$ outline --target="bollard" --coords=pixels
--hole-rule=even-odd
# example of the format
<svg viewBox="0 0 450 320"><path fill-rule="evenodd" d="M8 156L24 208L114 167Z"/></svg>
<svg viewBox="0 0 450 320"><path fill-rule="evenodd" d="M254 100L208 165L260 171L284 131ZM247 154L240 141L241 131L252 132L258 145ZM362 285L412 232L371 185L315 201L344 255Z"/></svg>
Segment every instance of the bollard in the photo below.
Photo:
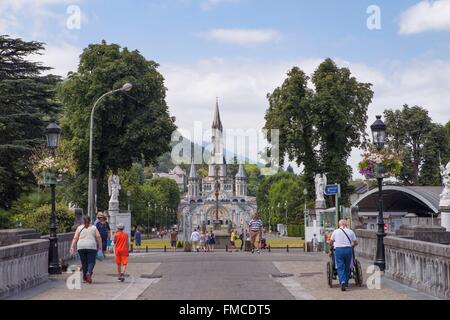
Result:
<svg viewBox="0 0 450 320"><path fill-rule="evenodd" d="M133 244L131 244L131 247L130 252L133 252Z"/></svg>
<svg viewBox="0 0 450 320"><path fill-rule="evenodd" d="M148 254L148 244L146 247L146 251Z"/></svg>
<svg viewBox="0 0 450 320"><path fill-rule="evenodd" d="M228 245L226 245L226 252L228 252Z"/></svg>
<svg viewBox="0 0 450 320"><path fill-rule="evenodd" d="M167 249L165 244L164 247L164 252L167 252Z"/></svg>
<svg viewBox="0 0 450 320"><path fill-rule="evenodd" d="M286 248L287 252L289 252L289 246L288 244Z"/></svg>
<svg viewBox="0 0 450 320"><path fill-rule="evenodd" d="M268 248L268 252L271 252L271 248L269 244Z"/></svg>

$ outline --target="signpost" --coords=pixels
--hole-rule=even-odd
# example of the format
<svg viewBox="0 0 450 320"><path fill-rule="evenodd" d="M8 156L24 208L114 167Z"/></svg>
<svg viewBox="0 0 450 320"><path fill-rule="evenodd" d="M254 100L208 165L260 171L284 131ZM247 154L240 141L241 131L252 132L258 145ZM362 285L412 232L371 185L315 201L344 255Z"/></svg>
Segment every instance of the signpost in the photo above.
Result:
<svg viewBox="0 0 450 320"><path fill-rule="evenodd" d="M325 188L324 194L327 195L334 195L335 197L336 217L336 225L338 228L339 219L340 221L339 199L341 195L340 188L340 184L335 184L331 185L327 185Z"/></svg>

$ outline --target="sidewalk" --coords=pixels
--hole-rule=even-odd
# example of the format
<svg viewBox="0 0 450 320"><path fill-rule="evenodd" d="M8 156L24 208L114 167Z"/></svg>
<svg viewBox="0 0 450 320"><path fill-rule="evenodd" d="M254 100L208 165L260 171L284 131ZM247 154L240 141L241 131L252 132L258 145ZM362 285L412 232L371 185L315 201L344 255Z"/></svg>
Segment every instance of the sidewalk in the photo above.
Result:
<svg viewBox="0 0 450 320"><path fill-rule="evenodd" d="M35 300L136 300L142 292L146 290L151 285L161 280L157 278L150 278L160 263L139 263L139 255L133 255L134 261L128 267L125 281L121 282L117 281L117 267L114 262L114 257L110 255L103 261L97 261L93 275L93 283L89 284L83 283L81 273L64 273L61 275L50 276L49 282L40 286L24 292L19 295L11 298L18 300L28 299ZM72 265L80 266L80 261L72 261ZM67 286L67 281L70 276L72 281Z"/></svg>

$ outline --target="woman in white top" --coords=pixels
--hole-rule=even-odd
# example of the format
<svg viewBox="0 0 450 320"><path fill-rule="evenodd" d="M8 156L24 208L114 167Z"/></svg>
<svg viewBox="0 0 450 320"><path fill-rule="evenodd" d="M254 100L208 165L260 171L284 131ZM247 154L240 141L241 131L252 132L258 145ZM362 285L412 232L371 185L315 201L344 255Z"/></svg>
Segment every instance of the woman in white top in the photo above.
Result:
<svg viewBox="0 0 450 320"><path fill-rule="evenodd" d="M91 225L91 220L89 216L84 216L83 220L84 224L80 225L76 230L71 246L70 250L70 254L73 255L75 250L75 244L82 264L83 276L83 280L88 283L92 283L92 275L96 260L97 251L102 250L102 242L100 234L97 228L93 225Z"/></svg>

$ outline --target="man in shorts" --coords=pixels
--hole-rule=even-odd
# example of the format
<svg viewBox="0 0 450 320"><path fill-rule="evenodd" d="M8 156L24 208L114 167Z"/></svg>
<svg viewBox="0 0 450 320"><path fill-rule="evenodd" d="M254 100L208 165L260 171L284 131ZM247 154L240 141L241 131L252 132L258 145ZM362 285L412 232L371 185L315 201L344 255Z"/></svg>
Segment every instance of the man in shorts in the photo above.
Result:
<svg viewBox="0 0 450 320"><path fill-rule="evenodd" d="M177 240L178 233L175 228L173 228L170 233L171 247L173 252L176 252L177 242L178 238Z"/></svg>
<svg viewBox="0 0 450 320"><path fill-rule="evenodd" d="M129 241L128 234L124 230L125 226L120 222L117 226L117 231L114 238L115 248L115 261L118 268L118 272L119 276L118 281L124 282L126 269L128 262L129 250L128 252L129 245Z"/></svg>
<svg viewBox="0 0 450 320"><path fill-rule="evenodd" d="M259 218L257 213L254 213L252 217L252 218L248 224L249 228L250 238L252 247L252 251L251 251L253 254L256 247L258 254L260 254L260 242L263 225L261 219Z"/></svg>

